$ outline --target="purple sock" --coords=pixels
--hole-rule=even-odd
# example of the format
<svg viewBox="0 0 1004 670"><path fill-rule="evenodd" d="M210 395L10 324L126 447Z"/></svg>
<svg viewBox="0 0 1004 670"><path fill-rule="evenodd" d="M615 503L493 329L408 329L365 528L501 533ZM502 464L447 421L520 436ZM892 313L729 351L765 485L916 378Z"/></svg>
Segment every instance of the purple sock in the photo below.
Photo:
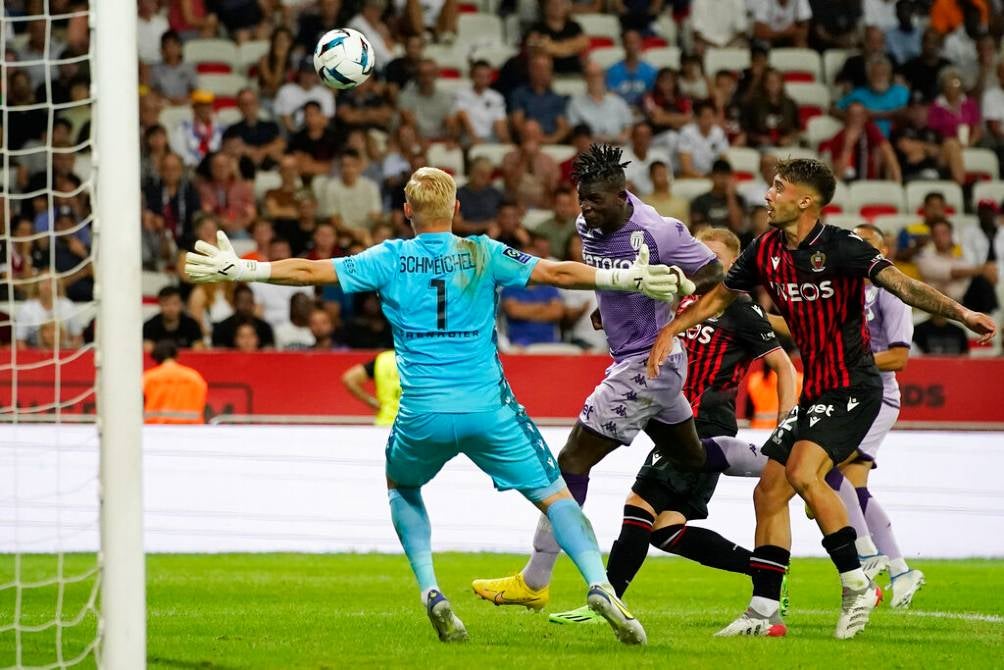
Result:
<svg viewBox="0 0 1004 670"><path fill-rule="evenodd" d="M844 478L840 470L834 467L825 476L825 480L833 490L839 492Z"/></svg>
<svg viewBox="0 0 1004 670"><path fill-rule="evenodd" d="M855 489L858 497L860 506L863 512L867 514L868 503L871 497L871 495L867 487L861 487Z"/></svg>
<svg viewBox="0 0 1004 670"><path fill-rule="evenodd" d="M562 471L562 476L572 496L581 507L584 503L588 489L589 475L574 474Z"/></svg>
<svg viewBox="0 0 1004 670"><path fill-rule="evenodd" d="M729 467L729 462L724 451L715 438L702 438L701 442L705 449L706 455L706 460L705 465L702 471L709 472L722 472Z"/></svg>

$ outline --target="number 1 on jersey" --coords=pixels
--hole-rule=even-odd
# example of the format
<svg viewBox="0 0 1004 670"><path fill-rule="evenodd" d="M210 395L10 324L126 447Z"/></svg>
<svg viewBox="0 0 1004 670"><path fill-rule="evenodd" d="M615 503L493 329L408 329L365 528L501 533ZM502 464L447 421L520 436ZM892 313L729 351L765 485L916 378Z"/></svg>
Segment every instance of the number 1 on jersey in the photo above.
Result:
<svg viewBox="0 0 1004 670"><path fill-rule="evenodd" d="M435 287L437 294L437 328L440 330L446 330L446 281L443 279L430 279L430 286Z"/></svg>

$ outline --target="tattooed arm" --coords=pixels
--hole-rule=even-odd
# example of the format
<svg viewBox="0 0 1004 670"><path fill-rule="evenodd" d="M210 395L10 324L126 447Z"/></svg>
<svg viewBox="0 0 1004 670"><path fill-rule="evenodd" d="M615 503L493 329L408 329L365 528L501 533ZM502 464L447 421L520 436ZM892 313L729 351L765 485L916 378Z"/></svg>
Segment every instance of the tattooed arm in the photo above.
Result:
<svg viewBox="0 0 1004 670"><path fill-rule="evenodd" d="M876 273L875 282L898 297L907 304L932 314L959 321L981 336L980 341L984 343L989 342L996 332L997 327L994 321L987 315L969 310L930 286L906 276L894 266L889 266Z"/></svg>

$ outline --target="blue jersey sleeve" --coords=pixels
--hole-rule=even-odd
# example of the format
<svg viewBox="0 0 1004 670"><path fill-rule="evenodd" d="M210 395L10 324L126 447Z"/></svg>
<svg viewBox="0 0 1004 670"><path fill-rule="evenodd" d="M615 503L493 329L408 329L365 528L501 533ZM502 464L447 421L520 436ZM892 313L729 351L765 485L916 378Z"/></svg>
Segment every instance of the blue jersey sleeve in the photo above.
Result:
<svg viewBox="0 0 1004 670"><path fill-rule="evenodd" d="M499 242L488 238L484 238L487 249L488 264L491 275L497 285L505 287L512 286L525 286L528 282L532 271L540 259L529 254L519 251Z"/></svg>
<svg viewBox="0 0 1004 670"><path fill-rule="evenodd" d="M370 248L358 254L342 258L332 259L340 285L346 293L369 291L379 291L388 283L396 271L396 256L390 245L385 242Z"/></svg>

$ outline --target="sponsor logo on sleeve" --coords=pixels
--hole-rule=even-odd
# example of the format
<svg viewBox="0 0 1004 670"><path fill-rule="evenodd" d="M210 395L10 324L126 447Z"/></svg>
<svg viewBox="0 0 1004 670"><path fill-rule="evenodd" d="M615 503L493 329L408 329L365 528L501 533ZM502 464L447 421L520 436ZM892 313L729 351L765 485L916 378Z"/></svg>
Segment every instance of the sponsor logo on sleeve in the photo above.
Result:
<svg viewBox="0 0 1004 670"><path fill-rule="evenodd" d="M531 257L530 255L516 250L510 247L506 247L503 251L503 255L508 257L522 264L527 264Z"/></svg>
<svg viewBox="0 0 1004 670"><path fill-rule="evenodd" d="M355 266L355 261L350 257L344 260L342 264L343 268L349 273L354 273L356 269Z"/></svg>

